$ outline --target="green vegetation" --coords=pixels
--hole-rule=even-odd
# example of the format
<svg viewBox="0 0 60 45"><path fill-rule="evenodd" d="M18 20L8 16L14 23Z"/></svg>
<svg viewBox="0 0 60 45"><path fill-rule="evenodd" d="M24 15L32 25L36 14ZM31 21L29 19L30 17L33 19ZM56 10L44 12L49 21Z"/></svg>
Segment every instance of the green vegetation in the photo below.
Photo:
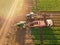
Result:
<svg viewBox="0 0 60 45"><path fill-rule="evenodd" d="M54 27L48 28L50 27L45 27L42 29L43 37L43 41L44 45L60 45L60 27ZM31 28L31 33L33 41L34 39L34 44L36 45L40 45L40 41L41 43L40 38L40 29L38 28Z"/></svg>
<svg viewBox="0 0 60 45"><path fill-rule="evenodd" d="M37 4L38 7L37 7L39 11L60 11L60 0L37 0L38 3ZM33 11L37 10L36 9L35 7L37 6L34 6L33 7ZM34 3L32 4L34 5Z"/></svg>

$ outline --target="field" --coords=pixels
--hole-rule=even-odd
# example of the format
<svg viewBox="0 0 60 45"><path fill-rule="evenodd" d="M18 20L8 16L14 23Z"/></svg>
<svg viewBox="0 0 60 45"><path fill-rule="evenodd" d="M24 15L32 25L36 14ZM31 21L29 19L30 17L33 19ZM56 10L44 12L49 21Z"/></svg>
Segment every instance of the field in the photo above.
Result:
<svg viewBox="0 0 60 45"><path fill-rule="evenodd" d="M37 7L39 11L60 11L60 0L37 0ZM34 3L33 4L33 10L37 10L36 9L35 7L36 7Z"/></svg>
<svg viewBox="0 0 60 45"><path fill-rule="evenodd" d="M17 30L17 32L15 32L16 30L15 27L13 25L19 22L20 20L25 20L24 16L25 17L25 14L28 13L32 9L29 7L30 6L30 3L29 2L30 0L13 0L11 1L11 0L0 0L0 36L1 38L0 38L1 40L0 40L0 45L10 45L11 44L11 45L23 45L25 39L23 39L26 35L24 34L25 33L25 30L24 31L22 30L20 31L20 30ZM56 27L54 28L52 27L52 28L47 28L46 26L45 28L42 29L43 32L43 43L44 43L44 45L60 45L60 27L58 28L58 27ZM58 0L56 1L56 0L54 0L52 1L52 0L38 0L38 8L40 11L60 11L60 3L57 3L60 2L60 0ZM32 39L33 39L35 45L40 45L41 44L41 41L40 41L40 29L37 28L31 28L31 35L32 35ZM35 6L33 6L33 10L37 10L35 9ZM9 15L10 15L7 19L6 17ZM20 5L20 4L23 4L23 5ZM18 1L18 4L17 4ZM18 44L15 44L18 43ZM13 15L15 15L13 16ZM21 34L23 34L21 35ZM20 41L22 41L20 42ZM15 3L14 3L15 2ZM14 5L13 5L14 4ZM16 9L15 9L16 8ZM22 9L21 8L22 8ZM21 9L21 10L20 10ZM11 16L12 16L12 17ZM4 24L4 25L3 25ZM3 28L2 27L3 27ZM2 28L2 29L1 29ZM28 31L27 31L28 32ZM29 42L29 41L28 41ZM4 44L5 43L5 44Z"/></svg>
<svg viewBox="0 0 60 45"><path fill-rule="evenodd" d="M43 39L43 41L44 45L60 45L60 27L52 27L50 28L46 27L42 29ZM36 45L40 45L41 41L40 40L40 29L36 28L31 28L31 33L33 41L34 39L34 44Z"/></svg>
<svg viewBox="0 0 60 45"><path fill-rule="evenodd" d="M45 27L42 30L43 43L44 45L60 45L60 27L51 27L50 29L49 27ZM38 10L38 11L60 11L60 0L37 0L37 5L36 5L36 2L35 3L33 3L33 8L32 9L34 11ZM40 38L41 38L41 35L40 34L41 32L40 29L37 28L31 28L31 35L32 35L32 39L33 39L35 45L40 45L41 44L41 41ZM57 19L58 20L58 19L57 19L58 17L56 16L57 18L54 17L53 15L54 19ZM56 22L58 22L58 21L55 22L56 25ZM36 7L36 6L38 6ZM59 24L57 23L57 24Z"/></svg>
<svg viewBox="0 0 60 45"><path fill-rule="evenodd" d="M10 1L12 0L0 0L0 15L4 15L3 16L5 15L6 16L10 10L12 3L13 5L14 0Z"/></svg>
<svg viewBox="0 0 60 45"><path fill-rule="evenodd" d="M24 39L23 38L24 38L25 34L24 34L25 31L22 30L22 32L21 31L19 31L16 29L17 27L14 26L15 24L18 23L19 21L21 21L21 20L25 20L25 18L24 19L25 15L27 13L28 9L25 9L30 6L28 2L29 2L29 0L0 0L0 45L23 45L24 42ZM29 8L29 9L31 9ZM26 2L27 2L27 3ZM17 30L17 31L16 30ZM15 31L16 31L16 32ZM21 33L20 32L21 32ZM22 34L22 35L21 35ZM20 37L19 37L20 36Z"/></svg>

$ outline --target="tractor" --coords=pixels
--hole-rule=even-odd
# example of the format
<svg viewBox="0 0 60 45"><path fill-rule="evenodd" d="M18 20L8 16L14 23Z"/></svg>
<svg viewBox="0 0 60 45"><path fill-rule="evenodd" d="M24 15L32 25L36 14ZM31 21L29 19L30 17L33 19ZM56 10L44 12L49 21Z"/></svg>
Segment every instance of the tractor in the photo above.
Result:
<svg viewBox="0 0 60 45"><path fill-rule="evenodd" d="M26 26L31 27L39 27L52 26L53 24L53 22L51 18L46 18L46 16L44 15L36 15L32 12L28 13L30 14L26 14L26 19L28 20L24 21L20 21L20 22L16 24L17 26L25 28Z"/></svg>

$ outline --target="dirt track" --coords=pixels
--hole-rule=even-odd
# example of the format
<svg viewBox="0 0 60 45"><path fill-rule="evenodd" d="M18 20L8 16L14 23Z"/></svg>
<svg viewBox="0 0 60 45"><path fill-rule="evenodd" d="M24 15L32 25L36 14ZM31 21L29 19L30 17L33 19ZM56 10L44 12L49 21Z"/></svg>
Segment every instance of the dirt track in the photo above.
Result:
<svg viewBox="0 0 60 45"><path fill-rule="evenodd" d="M29 13L31 9L29 6L30 6L29 0L23 0L22 4L23 4L22 7L19 6L20 3L16 4L17 7L16 8L15 10L14 7L12 7L14 9L13 12L10 11L9 13L10 14L10 16L8 16L8 18L6 17L5 21L0 31L0 45L25 45L25 44L23 44L24 43L24 37L26 33L25 33L25 30L21 30L19 29L18 31L17 28L13 25L22 20L27 20L25 18L26 13ZM20 8L22 8L20 9ZM14 11L16 11L14 12ZM11 9L12 10L12 9Z"/></svg>

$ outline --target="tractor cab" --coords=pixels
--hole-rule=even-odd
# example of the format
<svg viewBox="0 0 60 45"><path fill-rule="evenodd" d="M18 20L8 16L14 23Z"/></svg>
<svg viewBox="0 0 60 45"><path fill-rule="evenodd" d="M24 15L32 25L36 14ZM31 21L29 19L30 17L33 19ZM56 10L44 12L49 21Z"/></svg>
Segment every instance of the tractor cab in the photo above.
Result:
<svg viewBox="0 0 60 45"><path fill-rule="evenodd" d="M20 27L25 28L26 22L27 21L21 21L15 25L18 27Z"/></svg>
<svg viewBox="0 0 60 45"><path fill-rule="evenodd" d="M34 13L32 12L28 13L30 14L26 14L27 21L29 21L29 22L34 20Z"/></svg>
<svg viewBox="0 0 60 45"><path fill-rule="evenodd" d="M51 18L47 18L46 20L47 26L51 27L52 25L53 27L53 20Z"/></svg>

